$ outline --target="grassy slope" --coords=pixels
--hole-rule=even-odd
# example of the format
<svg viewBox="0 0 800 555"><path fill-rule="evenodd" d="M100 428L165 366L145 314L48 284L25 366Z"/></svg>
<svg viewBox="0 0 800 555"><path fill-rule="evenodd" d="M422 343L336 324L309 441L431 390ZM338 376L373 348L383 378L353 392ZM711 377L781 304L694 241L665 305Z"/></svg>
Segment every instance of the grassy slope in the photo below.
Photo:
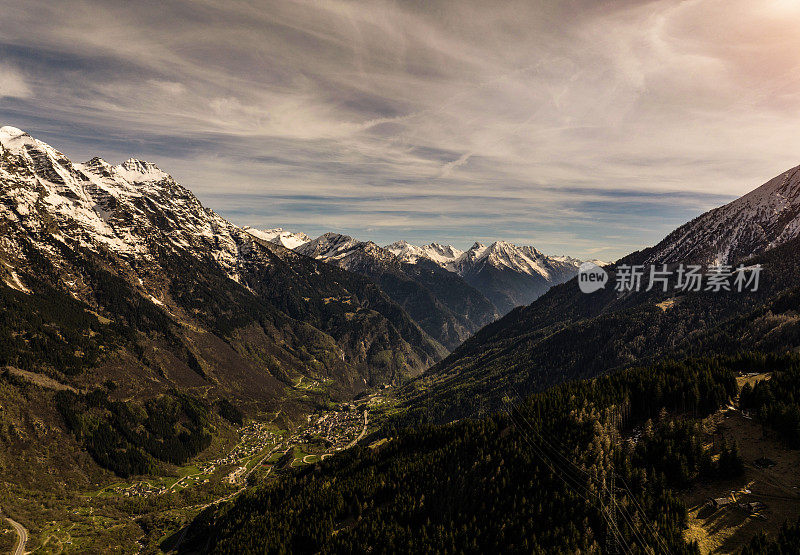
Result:
<svg viewBox="0 0 800 555"><path fill-rule="evenodd" d="M685 534L687 539L697 541L702 553L734 553L744 547L757 532L762 531L775 538L784 522L794 522L800 513L800 451L786 448L776 434L753 420L745 418L738 412L721 411L704 420L709 442L734 441L745 463L745 474L737 479L717 484L699 484L682 493L681 497L689 509L689 527ZM759 516L753 516L738 508L715 510L707 505L707 499L728 496L731 492L739 492L734 496L742 502L759 501L765 503L767 507ZM763 456L778 463L775 467L767 469L758 468L752 463ZM747 382L770 378L768 373L752 377L740 377L738 381L740 386ZM749 490L751 494L745 494L743 490Z"/></svg>

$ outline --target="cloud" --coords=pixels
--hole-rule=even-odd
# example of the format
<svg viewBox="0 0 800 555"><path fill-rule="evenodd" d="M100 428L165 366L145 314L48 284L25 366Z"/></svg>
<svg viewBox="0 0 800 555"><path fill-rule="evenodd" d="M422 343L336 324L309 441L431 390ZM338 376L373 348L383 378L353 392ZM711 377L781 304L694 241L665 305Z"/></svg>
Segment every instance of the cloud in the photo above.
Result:
<svg viewBox="0 0 800 555"><path fill-rule="evenodd" d="M0 98L7 97L25 98L31 95L31 90L25 79L17 69L0 63Z"/></svg>
<svg viewBox="0 0 800 555"><path fill-rule="evenodd" d="M96 154L112 159L134 155L153 159L222 213L241 224L299 226L313 233L325 225L384 243L399 238L469 243L475 238L503 238L535 243L539 248L578 255L610 248L615 256L654 242L680 222L746 191L800 161L793 142L800 119L800 37L796 33L800 10L789 0L515 1L500 4L466 0L415 2L312 0L261 2L166 1L137 3L82 0L26 2L25 10L9 0L0 0L0 95L7 97L0 106L2 122L22 127L81 160ZM624 240L614 235L619 221L630 228ZM258 212L249 204L258 197Z"/></svg>

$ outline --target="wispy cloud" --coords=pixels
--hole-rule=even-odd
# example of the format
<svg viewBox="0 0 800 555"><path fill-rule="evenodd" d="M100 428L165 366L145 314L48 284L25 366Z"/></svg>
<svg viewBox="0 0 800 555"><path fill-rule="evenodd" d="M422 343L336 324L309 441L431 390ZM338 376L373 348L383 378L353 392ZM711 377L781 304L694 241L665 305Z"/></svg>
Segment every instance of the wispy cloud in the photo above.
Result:
<svg viewBox="0 0 800 555"><path fill-rule="evenodd" d="M800 161L794 145L800 117L800 38L796 33L800 9L788 0L514 1L498 5L477 1L389 2L332 0L132 3L120 1L0 2L0 120L27 129L78 159L98 154L114 159L135 155L152 159L198 193L210 205L239 224L291 226L314 232L335 228L383 243L398 239L451 241L463 246L475 239L500 238L533 243L543 250L580 255L602 252L611 258L653 242L687 218L742 193Z"/></svg>
<svg viewBox="0 0 800 555"><path fill-rule="evenodd" d="M0 63L0 99L7 97L12 97L23 98L27 97L31 94L31 90L21 72L15 68Z"/></svg>

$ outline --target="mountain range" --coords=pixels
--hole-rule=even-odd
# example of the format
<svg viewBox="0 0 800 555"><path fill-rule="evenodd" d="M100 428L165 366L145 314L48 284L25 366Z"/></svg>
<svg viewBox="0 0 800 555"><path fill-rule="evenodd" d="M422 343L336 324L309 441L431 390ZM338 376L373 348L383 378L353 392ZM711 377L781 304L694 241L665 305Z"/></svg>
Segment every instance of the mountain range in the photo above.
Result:
<svg viewBox="0 0 800 555"><path fill-rule="evenodd" d="M619 545L627 552L701 553L686 531L691 519L692 532L720 543L719 552L734 552L749 541L744 553L776 553L785 545L791 552L800 527L783 524L768 510L760 520L706 507L689 506L697 492L727 491L733 483L748 485L735 496L763 509L774 502L760 460L798 445L797 377L800 373L800 262L795 171L791 170L735 202L703 215L670 234L656 246L629 255L606 267L608 285L590 294L580 292L576 278L554 286L528 306L521 306L480 330L424 374L399 387L389 419L364 443L370 447L250 490L228 506L203 512L188 530L190 549L207 545L220 553L289 545L306 551L352 551L376 544L407 552L438 550L486 552L616 552ZM615 290L616 277L628 266L700 264L706 272L719 263L762 269L760 288L744 292L730 289ZM433 263L460 275L482 258L533 269L537 253L528 251L519 259L501 245L473 247L471 255L436 245L421 248L399 242L387 249L410 264ZM359 268L361 252L351 239L329 236L307 247L309 255ZM760 421L759 446L728 444L732 429L758 431L749 418ZM733 535L719 531L719 518L748 524ZM767 372L773 377L741 388L737 382ZM746 418L735 415L745 402L762 407ZM616 523L609 515L608 504L623 508ZM781 535L773 544L756 529ZM788 517L796 515L796 496L784 489L793 504ZM374 245L363 247L391 260ZM777 432L787 443L771 440Z"/></svg>
<svg viewBox="0 0 800 555"><path fill-rule="evenodd" d="M798 194L798 169L794 167L733 202L710 211L675 230L655 246L631 254L604 268L609 274L608 286L589 295L581 292L575 279L554 287L528 306L521 307L482 329L405 390L410 406L438 420L458 419L497 407L510 387L526 395L568 380L588 378L668 357L680 358L694 354L722 354L750 350L782 353L800 346L800 219L800 198ZM667 289L646 290L647 277L640 291L616 291L614 286L620 266L637 266L676 269L677 263L707 265L761 265L760 288L753 292Z"/></svg>
<svg viewBox="0 0 800 555"><path fill-rule="evenodd" d="M57 500L83 506L86 494L116 480L161 475L218 448L223 435L236 445L243 422L252 416L287 434L270 452L278 479L201 513L189 538L235 552L269 536L270 546L316 551L332 545L349 552L366 543L401 551L429 546L486 552L510 545L521 551L600 551L600 536L611 536L602 512L558 481L555 466L542 463L527 434L551 438L592 474L586 491L600 491L607 475L624 471L651 514L664 514L677 489L707 471L721 472L722 460L733 457L726 447L699 462L703 444L690 428L666 425L666 440L647 430L642 448L613 447L621 432L609 415L624 406L637 427L668 413L710 414L726 406L737 392L734 372L793 365L800 338L800 169L789 170L743 197L692 220L655 245L605 266L609 285L591 294L581 293L574 277L581 262L500 241L463 250L436 244L417 246L401 241L384 247L331 232L316 238L279 229L262 231L229 223L154 164L133 158L116 165L97 157L80 164L17 128L1 127L0 136L0 465L3 474L2 505L44 515L39 495L46 489ZM757 291L667 290L616 291L612 286L625 265L682 264L762 266L761 286ZM293 472L292 465L313 455L295 453L290 430L314 411L339 419L353 399L361 404L355 419L362 431L347 445L368 444ZM150 505L120 501L105 491L117 519L159 537L170 492ZM681 511L670 509L658 532L677 550L683 546ZM663 443L687 452L680 481L660 467ZM635 523L623 533L647 548ZM397 386L360 402L359 396L390 384ZM791 410L770 418L795 426ZM203 507L205 502L188 494L186 507ZM503 519L503 527L484 522L486 513ZM523 409L513 413L508 405L527 397ZM577 525L591 527L592 534L577 534ZM36 534L48 542L44 523ZM786 384L786 408L794 394ZM321 439L308 432L308 445ZM672 441L677 429L686 441ZM549 521L537 528L537 514Z"/></svg>
<svg viewBox="0 0 800 555"><path fill-rule="evenodd" d="M462 278L464 282L478 291L493 304L499 314L505 314L515 307L528 304L552 287L573 277L582 261L568 256L547 256L531 246L519 246L503 241L497 241L487 245L477 242L465 252L450 245L432 244L417 246L402 240L383 247L369 241L360 241L351 237L334 233L327 233L313 240L305 234L289 232L279 228L262 231L247 227L246 230L255 236L346 269L374 277L373 265L384 266L394 257L406 267L418 265L431 269L431 263ZM452 343L443 337L446 346ZM477 330L467 325L469 332ZM601 265L605 262L593 261Z"/></svg>
<svg viewBox="0 0 800 555"><path fill-rule="evenodd" d="M244 231L202 205L195 196L154 165L134 158L115 166L97 157L83 164L74 163L53 148L14 127L0 128L0 280L9 287L0 287L4 302L0 365L25 367L77 384L117 379L126 395L177 387L206 387L216 395L272 402L282 399L285 387L301 376L332 380L341 390L350 392L418 373L448 352L369 279L308 258ZM52 331L73 324L63 319L92 320L92 333L81 329ZM15 330L21 321L34 322L43 332L20 336ZM44 311L35 304L46 298L65 307L61 312ZM114 337L114 349L100 347L101 339Z"/></svg>
<svg viewBox="0 0 800 555"><path fill-rule="evenodd" d="M377 283L386 294L403 308L428 334L450 350L456 347L474 332L498 317L497 309L484 295L455 274L427 260L422 260L414 264L405 263L388 250L370 242L362 242L341 234L327 233L296 248L295 251L309 257L367 277Z"/></svg>

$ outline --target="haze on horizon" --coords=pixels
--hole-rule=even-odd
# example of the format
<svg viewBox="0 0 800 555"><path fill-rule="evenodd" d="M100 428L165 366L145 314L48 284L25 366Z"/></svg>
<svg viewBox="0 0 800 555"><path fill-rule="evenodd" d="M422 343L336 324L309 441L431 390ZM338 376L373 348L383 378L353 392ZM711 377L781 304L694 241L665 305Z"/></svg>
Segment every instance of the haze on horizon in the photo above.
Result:
<svg viewBox="0 0 800 555"><path fill-rule="evenodd" d="M480 1L352 2L333 0L262 2L0 1L0 124L20 127L79 161L98 155L114 162L133 156L153 161L197 194L209 206L236 224L290 229L316 234L332 230L385 244L397 240L450 243L463 248L477 240L503 239L554 254L611 259L651 244L688 219L740 195L800 162L796 139L800 123L800 0L526 1L492 5Z"/></svg>

